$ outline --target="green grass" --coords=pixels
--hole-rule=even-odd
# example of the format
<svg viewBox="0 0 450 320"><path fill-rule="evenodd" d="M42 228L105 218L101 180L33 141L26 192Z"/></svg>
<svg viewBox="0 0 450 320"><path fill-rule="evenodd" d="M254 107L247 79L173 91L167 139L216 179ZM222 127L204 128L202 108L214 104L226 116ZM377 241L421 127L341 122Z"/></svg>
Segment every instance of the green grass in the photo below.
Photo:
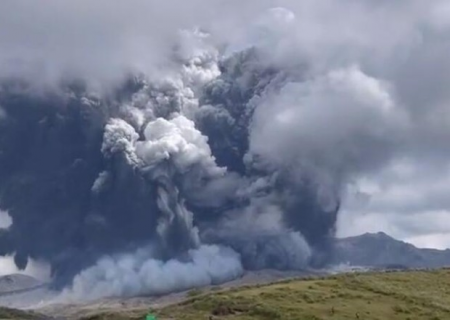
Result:
<svg viewBox="0 0 450 320"><path fill-rule="evenodd" d="M200 289L193 289L190 291L188 291L186 295L189 297L194 297L199 296L203 294L203 291Z"/></svg>
<svg viewBox="0 0 450 320"><path fill-rule="evenodd" d="M196 294L182 303L153 311L162 319L196 320L210 318L232 320L337 320L350 319L375 320L450 320L450 269L435 271L398 272L363 274L348 274L318 279L292 280L266 285L245 287L208 294ZM144 313L130 315L116 314L100 315L90 318L95 320L106 319L144 319Z"/></svg>

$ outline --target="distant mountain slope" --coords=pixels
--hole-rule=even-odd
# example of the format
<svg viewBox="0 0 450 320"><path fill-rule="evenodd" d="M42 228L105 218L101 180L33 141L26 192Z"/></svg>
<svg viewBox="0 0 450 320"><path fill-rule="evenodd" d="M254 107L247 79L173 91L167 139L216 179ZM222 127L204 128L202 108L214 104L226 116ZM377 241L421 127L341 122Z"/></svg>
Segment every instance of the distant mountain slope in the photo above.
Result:
<svg viewBox="0 0 450 320"><path fill-rule="evenodd" d="M381 232L374 234L367 233L359 236L338 239L335 249L334 263L346 263L357 266L407 268L435 268L439 267L450 266L450 250L424 249L417 248L413 245L393 238Z"/></svg>
<svg viewBox="0 0 450 320"><path fill-rule="evenodd" d="M19 291L28 290L39 287L44 283L30 276L19 274L11 274L13 275L1 276L0 279L0 295L8 294Z"/></svg>

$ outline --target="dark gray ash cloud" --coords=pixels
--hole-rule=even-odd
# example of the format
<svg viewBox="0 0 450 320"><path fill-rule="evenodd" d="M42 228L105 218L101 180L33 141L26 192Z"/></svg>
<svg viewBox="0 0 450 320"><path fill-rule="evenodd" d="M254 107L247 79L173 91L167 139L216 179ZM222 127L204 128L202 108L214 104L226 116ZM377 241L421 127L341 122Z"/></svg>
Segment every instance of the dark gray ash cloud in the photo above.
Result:
<svg viewBox="0 0 450 320"><path fill-rule="evenodd" d="M5 0L0 5L0 208L12 217L12 226L0 232L0 255L13 255L16 266L23 270L30 261L45 261L50 267L54 285L64 290L63 299L97 298L103 295L160 294L234 279L248 269L306 269L326 266L332 254L334 237L381 229L423 246L446 246L449 230L438 223L448 217L449 117L448 75L449 5L444 1L277 1L134 1L113 5L108 1L82 1L62 3L48 0L37 3Z"/></svg>

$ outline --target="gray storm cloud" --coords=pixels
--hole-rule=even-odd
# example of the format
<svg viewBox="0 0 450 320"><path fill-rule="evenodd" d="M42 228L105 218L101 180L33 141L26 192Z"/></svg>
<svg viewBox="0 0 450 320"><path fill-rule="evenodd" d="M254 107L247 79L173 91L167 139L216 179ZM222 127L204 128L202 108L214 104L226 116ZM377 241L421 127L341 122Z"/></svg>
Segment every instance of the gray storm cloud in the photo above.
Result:
<svg viewBox="0 0 450 320"><path fill-rule="evenodd" d="M240 276L246 270L273 268L287 270L325 267L333 254L333 238L358 225L361 209L350 197L354 194L364 194L371 216L412 207L423 213L438 208L440 217L450 210L440 196L450 189L445 177L435 193L424 182L422 196L411 202L401 195L412 193L404 187L440 173L447 175L448 157L450 83L447 54L450 41L449 8L445 1L293 1L154 1L134 1L112 5L106 1L82 1L62 3L48 0L37 3L5 0L0 5L0 209L10 215L13 224L0 233L0 255L13 256L17 268L25 269L29 261L43 261L50 266L54 285L63 290L61 298L72 299L159 294L227 281ZM389 170L404 162L410 163L408 174Z"/></svg>

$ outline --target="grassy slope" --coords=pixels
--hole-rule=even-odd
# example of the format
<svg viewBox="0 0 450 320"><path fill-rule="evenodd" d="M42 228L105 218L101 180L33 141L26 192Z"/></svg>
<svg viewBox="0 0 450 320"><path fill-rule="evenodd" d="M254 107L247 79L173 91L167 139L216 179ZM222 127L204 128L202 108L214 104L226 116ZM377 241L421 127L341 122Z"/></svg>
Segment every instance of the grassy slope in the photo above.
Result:
<svg viewBox="0 0 450 320"><path fill-rule="evenodd" d="M293 280L262 286L246 287L209 294L200 294L180 304L154 311L159 315L159 319L182 319L189 320L208 319L212 314L214 319L241 320L261 319L274 320L300 320L304 319L325 320L359 319L370 320L422 320L446 320L450 319L450 270L431 271L400 272L365 274L354 274L342 275L321 279ZM144 313L123 315L98 315L89 319L144 319Z"/></svg>
<svg viewBox="0 0 450 320"><path fill-rule="evenodd" d="M4 320L8 319L13 320L21 320L30 319L36 320L41 319L45 319L45 317L36 313L31 312L27 312L14 309L4 308L0 308L0 320Z"/></svg>

